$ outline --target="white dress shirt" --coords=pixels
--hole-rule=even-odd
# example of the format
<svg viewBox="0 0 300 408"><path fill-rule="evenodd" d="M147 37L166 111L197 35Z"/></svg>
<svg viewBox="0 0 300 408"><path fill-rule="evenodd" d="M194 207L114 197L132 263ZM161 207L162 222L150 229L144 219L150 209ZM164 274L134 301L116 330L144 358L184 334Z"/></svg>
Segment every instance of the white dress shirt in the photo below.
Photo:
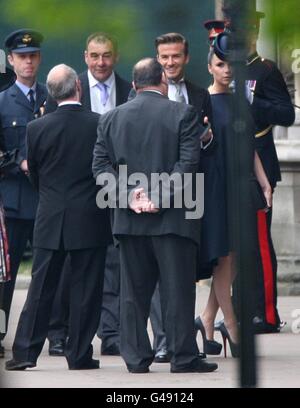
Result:
<svg viewBox="0 0 300 408"><path fill-rule="evenodd" d="M91 108L92 111L101 114L108 112L116 107L116 90L115 75L113 71L111 76L103 83L107 85L108 99L104 107L101 103L101 92L97 85L99 81L91 74L90 70L88 70L88 77L90 90Z"/></svg>
<svg viewBox="0 0 300 408"><path fill-rule="evenodd" d="M175 98L176 91L176 87L174 84L170 83L169 82L168 93L169 100L176 101L176 96ZM184 96L186 104L190 103L189 102L189 100L186 85L183 78L179 82L183 96Z"/></svg>
<svg viewBox="0 0 300 408"><path fill-rule="evenodd" d="M36 82L31 86L33 87L30 88L17 80L16 81L15 83L24 94L29 101L30 101L29 92L31 88L34 92L33 95L35 101L36 99Z"/></svg>

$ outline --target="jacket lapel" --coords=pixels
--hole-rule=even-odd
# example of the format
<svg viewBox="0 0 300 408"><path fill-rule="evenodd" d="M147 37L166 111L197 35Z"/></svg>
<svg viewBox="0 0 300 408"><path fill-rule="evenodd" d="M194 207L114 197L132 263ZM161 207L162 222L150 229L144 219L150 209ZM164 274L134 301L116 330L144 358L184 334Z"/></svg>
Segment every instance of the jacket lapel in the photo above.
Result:
<svg viewBox="0 0 300 408"><path fill-rule="evenodd" d="M11 95L14 99L15 97L15 102L20 105L21 105L30 111L32 111L29 101L24 94L16 84L14 84L10 89L10 97Z"/></svg>
<svg viewBox="0 0 300 408"><path fill-rule="evenodd" d="M79 78L80 78L82 89L82 93L81 102L84 107L89 110L91 110L91 107L90 90L88 78L87 71L86 71L82 74L81 74Z"/></svg>

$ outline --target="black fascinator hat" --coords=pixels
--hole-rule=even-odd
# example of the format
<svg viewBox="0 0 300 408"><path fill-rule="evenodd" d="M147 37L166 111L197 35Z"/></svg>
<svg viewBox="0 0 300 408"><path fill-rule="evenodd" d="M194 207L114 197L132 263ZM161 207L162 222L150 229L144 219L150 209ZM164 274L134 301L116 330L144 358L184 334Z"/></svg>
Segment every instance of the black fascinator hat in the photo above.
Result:
<svg viewBox="0 0 300 408"><path fill-rule="evenodd" d="M227 61L229 58L229 47L230 33L225 31L217 35L213 42L212 46L217 57L223 61Z"/></svg>
<svg viewBox="0 0 300 408"><path fill-rule="evenodd" d="M8 68L6 68L6 72L4 73L1 72L0 75L0 92L1 92L13 85L16 79L16 75L15 72Z"/></svg>

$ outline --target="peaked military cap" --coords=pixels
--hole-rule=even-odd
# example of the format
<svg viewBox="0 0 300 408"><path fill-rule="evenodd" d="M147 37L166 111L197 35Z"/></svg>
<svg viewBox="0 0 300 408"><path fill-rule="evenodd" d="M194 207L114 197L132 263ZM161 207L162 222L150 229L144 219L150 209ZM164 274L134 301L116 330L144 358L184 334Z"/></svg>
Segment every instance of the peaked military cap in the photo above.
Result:
<svg viewBox="0 0 300 408"><path fill-rule="evenodd" d="M225 27L225 22L222 20L208 20L203 23L204 27L208 30L209 40L211 44L212 42L218 34L224 31Z"/></svg>
<svg viewBox="0 0 300 408"><path fill-rule="evenodd" d="M22 29L15 31L8 35L5 40L5 46L9 52L20 53L27 53L40 51L40 45L43 40L42 34L37 31L30 29Z"/></svg>

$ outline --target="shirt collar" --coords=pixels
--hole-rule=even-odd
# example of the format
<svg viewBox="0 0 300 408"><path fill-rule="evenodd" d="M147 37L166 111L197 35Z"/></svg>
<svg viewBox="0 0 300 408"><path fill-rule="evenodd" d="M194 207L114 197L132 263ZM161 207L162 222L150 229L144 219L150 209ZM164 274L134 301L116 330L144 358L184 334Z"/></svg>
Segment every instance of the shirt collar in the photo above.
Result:
<svg viewBox="0 0 300 408"><path fill-rule="evenodd" d="M255 61L260 58L260 57L257 52L255 52L249 56L248 57L246 60L246 64L247 66L252 64Z"/></svg>
<svg viewBox="0 0 300 408"><path fill-rule="evenodd" d="M172 79L168 81L170 85L172 85L181 84L185 82L185 78L183 77L178 81L176 81L172 80Z"/></svg>
<svg viewBox="0 0 300 408"><path fill-rule="evenodd" d="M36 84L37 86L36 82L31 86L33 87L27 87L29 86L25 85L19 81L17 80L16 79L16 84L19 88L24 94L27 97L30 90L31 88L34 92L35 94L36 90Z"/></svg>
<svg viewBox="0 0 300 408"><path fill-rule="evenodd" d="M67 105L76 105L81 106L81 103L77 101L65 101L58 104L59 107Z"/></svg>
<svg viewBox="0 0 300 408"><path fill-rule="evenodd" d="M160 95L164 96L163 93L157 90L152 89L148 89L142 92L149 92L156 93Z"/></svg>
<svg viewBox="0 0 300 408"><path fill-rule="evenodd" d="M99 82L92 74L89 69L88 71L88 76L89 84L90 88L96 87ZM113 71L109 78L105 81L103 82L109 87L107 88L111 88L113 85L115 81L115 75Z"/></svg>

